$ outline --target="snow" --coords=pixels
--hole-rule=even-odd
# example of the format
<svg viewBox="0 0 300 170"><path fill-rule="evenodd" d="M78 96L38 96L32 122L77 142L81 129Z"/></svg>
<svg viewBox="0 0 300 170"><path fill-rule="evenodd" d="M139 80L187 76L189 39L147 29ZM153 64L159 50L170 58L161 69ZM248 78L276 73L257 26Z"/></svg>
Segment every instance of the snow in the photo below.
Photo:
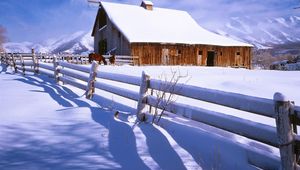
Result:
<svg viewBox="0 0 300 170"><path fill-rule="evenodd" d="M298 16L294 16L295 18L296 19L300 21L300 17Z"/></svg>
<svg viewBox="0 0 300 170"><path fill-rule="evenodd" d="M278 43L283 43L283 40L277 37L273 34L267 31L268 30L263 30L264 34L265 33L271 38ZM265 42L264 40L263 42Z"/></svg>
<svg viewBox="0 0 300 170"><path fill-rule="evenodd" d="M94 44L93 43L94 39L90 36L90 32L79 31L70 35L66 35L53 39L48 39L41 43L22 42L18 43L14 42L9 42L4 44L4 49L8 52L12 52L31 53L31 48L35 49L35 52L42 53L55 53L66 52L76 54L84 53L88 53L94 50L93 48Z"/></svg>
<svg viewBox="0 0 300 170"><path fill-rule="evenodd" d="M245 23L244 22L243 20L238 17L231 17L231 19L230 23L226 23L225 26L228 27L228 28L244 34L245 35L247 35L248 33L248 35L253 33L253 31L250 26Z"/></svg>
<svg viewBox="0 0 300 170"><path fill-rule="evenodd" d="M92 101L84 98L84 91L68 85L59 86L55 84L54 80L43 75L38 76L13 74L10 68L5 69L0 67L0 125L0 169L50 169L186 169L253 169L247 157L250 152L258 150L261 154L255 155L250 159L266 160L265 155L279 159L278 149L224 131L186 118L170 114L162 119L158 126L145 123L135 124L136 117L131 113L135 113L136 103L106 92L96 89L97 96ZM153 78L157 78L163 75L170 76L172 70L179 70L183 76L187 73L189 80L180 80L186 84L272 99L275 92L280 92L286 96L288 100L293 100L298 106L300 102L300 95L296 93L300 83L299 79L300 73L295 71L286 72L278 71L199 67L189 66L145 66L141 67L125 66L100 66L99 70L103 72L110 72L141 77L143 70ZM274 126L275 120L252 114L189 99L178 97L177 102L199 107L236 116L269 125ZM110 81L110 85L138 91L138 87ZM121 111L118 118L113 117L116 109ZM273 162L273 166L278 168L278 164Z"/></svg>
<svg viewBox="0 0 300 170"><path fill-rule="evenodd" d="M148 0L143 0L144 4L149 5L153 5L153 2Z"/></svg>
<svg viewBox="0 0 300 170"><path fill-rule="evenodd" d="M94 49L94 40L92 36L91 38L91 32L86 33L82 38L81 41L82 45L86 47L89 51L93 51Z"/></svg>
<svg viewBox="0 0 300 170"><path fill-rule="evenodd" d="M121 4L105 2L101 2L102 6L106 12L109 18L113 23L125 36L129 42L133 43L135 42L144 43L148 42L153 43L171 43L194 44L219 45L222 46L252 46L252 45L244 43L225 37L216 34L208 31L198 25L196 22L187 12L183 11L153 7L153 10L147 10L139 6Z"/></svg>
<svg viewBox="0 0 300 170"><path fill-rule="evenodd" d="M295 93L295 91L300 84L298 77L300 76L300 72L294 71L288 72L268 70L258 70L236 69L232 68L212 67L186 66L145 66L141 67L125 66L119 67L109 66L104 67L100 67L102 72L109 72L129 75L134 76L141 76L143 70L153 78L160 79L158 78L165 75L170 76L172 71L180 71L182 75L189 75L184 81L188 78L188 84L212 89L216 89L229 92L234 92L252 96L260 97L269 99L273 99L273 93L280 92L286 95L289 99L294 101L300 104L300 95Z"/></svg>
<svg viewBox="0 0 300 170"><path fill-rule="evenodd" d="M241 17L242 16L236 17L232 17L228 20L224 20L222 24L218 20L212 24L207 25L206 21L200 25L212 31L218 30L218 31L217 32L232 38L238 37L240 38L235 40L244 41L252 44L256 47L260 49L264 49L266 47L276 47L276 45L287 44L293 42L297 43L299 38L299 21L296 16L288 15L284 16L277 17L268 16L264 17L258 20L252 17L247 16ZM281 32L287 33L283 35ZM202 22L199 19L198 23ZM219 30L223 30L221 32Z"/></svg>
<svg viewBox="0 0 300 170"><path fill-rule="evenodd" d="M279 17L280 18L275 18L276 21L282 25L289 28L290 27L288 23L287 25L285 18Z"/></svg>
<svg viewBox="0 0 300 170"><path fill-rule="evenodd" d="M16 43L12 42L7 42L9 43L4 43L3 46L6 51L10 52L14 52L27 53L31 52L31 48L28 46L32 46L33 44L29 42Z"/></svg>
<svg viewBox="0 0 300 170"><path fill-rule="evenodd" d="M280 93L275 93L274 96L274 100L277 101L288 101L288 99L286 98L287 97Z"/></svg>

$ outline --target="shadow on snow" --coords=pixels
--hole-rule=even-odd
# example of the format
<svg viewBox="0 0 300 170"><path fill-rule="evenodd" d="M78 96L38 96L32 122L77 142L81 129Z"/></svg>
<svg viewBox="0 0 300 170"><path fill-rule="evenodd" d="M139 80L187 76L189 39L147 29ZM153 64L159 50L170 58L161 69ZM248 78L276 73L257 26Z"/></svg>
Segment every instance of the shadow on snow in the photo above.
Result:
<svg viewBox="0 0 300 170"><path fill-rule="evenodd" d="M132 127L125 122L115 120L112 112L106 109L93 107L88 103L80 99L78 95L68 88L63 86L56 85L52 80L48 81L42 76L35 78L32 76L26 76L15 79L15 80L41 88L43 90L32 90L33 93L38 92L49 94L51 98L63 107L74 107L70 101L74 103L79 107L86 107L90 109L91 115L93 120L98 123L98 134L91 134L89 131L90 124L75 121L65 125L52 124L50 119L48 125L43 124L45 123L26 125L25 127L13 125L0 125L2 131L10 135L0 139L1 148L0 157L0 169L58 169L131 169L150 169L139 156L136 145L136 137ZM139 127L146 138L146 144L149 149L150 156L156 161L160 168L167 169L185 169L183 163L166 138L159 130L145 124L140 124ZM101 126L105 127L108 131L108 147L102 147L102 141L106 136L100 133ZM35 134L43 133L47 132L45 138L39 139ZM126 106L117 103L116 108L126 109ZM105 106L105 102L110 102L103 99L99 105ZM95 159L91 159L90 155L94 155ZM53 135L46 136L50 133ZM130 113L134 113L132 109Z"/></svg>

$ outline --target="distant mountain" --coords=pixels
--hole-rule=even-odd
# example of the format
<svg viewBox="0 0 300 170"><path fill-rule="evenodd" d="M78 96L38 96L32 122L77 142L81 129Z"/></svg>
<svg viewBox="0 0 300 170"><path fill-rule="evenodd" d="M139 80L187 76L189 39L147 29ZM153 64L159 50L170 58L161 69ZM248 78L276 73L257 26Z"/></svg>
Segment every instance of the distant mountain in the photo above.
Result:
<svg viewBox="0 0 300 170"><path fill-rule="evenodd" d="M236 17L230 18L230 20L217 28L215 27L207 28L219 34L227 36L235 39L253 44L256 48L260 49L275 48L282 45L289 44L300 44L300 16L286 16L288 17L267 18L263 18L258 21L256 19L248 17Z"/></svg>
<svg viewBox="0 0 300 170"><path fill-rule="evenodd" d="M284 16L286 17L264 18L260 18L258 21L257 18L243 17L233 17L226 21L221 22L217 21L215 24L201 25L205 28L211 31L221 35L225 36L254 45L252 63L254 67L259 68L263 68L268 69L271 63L276 61L285 60L290 60L295 57L300 55L300 16Z"/></svg>
<svg viewBox="0 0 300 170"><path fill-rule="evenodd" d="M8 52L22 52L26 53L31 52L32 47L36 52L47 53L63 53L61 52L68 53L77 54L88 53L93 51L93 39L90 32L88 33L86 32L80 31L70 35L63 36L57 39L51 39L46 41L39 44L36 44L29 42L16 43L10 42L4 44L4 49Z"/></svg>

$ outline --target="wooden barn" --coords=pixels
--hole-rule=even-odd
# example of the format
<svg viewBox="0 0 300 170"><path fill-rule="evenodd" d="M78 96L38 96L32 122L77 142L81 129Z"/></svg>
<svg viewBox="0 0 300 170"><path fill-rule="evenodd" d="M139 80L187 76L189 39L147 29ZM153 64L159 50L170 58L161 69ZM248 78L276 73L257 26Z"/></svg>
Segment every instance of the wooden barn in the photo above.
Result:
<svg viewBox="0 0 300 170"><path fill-rule="evenodd" d="M93 29L92 35L94 38L94 47L95 53L102 54L109 54L133 56L138 56L142 65L187 65L244 67L251 68L251 63L252 45L241 42L215 34L201 27L197 23L187 12L178 10L167 9L154 7L152 1L142 1L141 6L104 2L101 1Z"/></svg>

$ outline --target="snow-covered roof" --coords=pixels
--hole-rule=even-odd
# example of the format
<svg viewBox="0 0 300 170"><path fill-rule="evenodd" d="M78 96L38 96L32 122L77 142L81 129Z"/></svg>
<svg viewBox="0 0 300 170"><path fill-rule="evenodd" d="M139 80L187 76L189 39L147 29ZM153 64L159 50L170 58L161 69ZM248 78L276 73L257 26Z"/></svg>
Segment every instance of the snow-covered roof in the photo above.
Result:
<svg viewBox="0 0 300 170"><path fill-rule="evenodd" d="M153 5L153 2L148 0L143 0L143 4L144 3L147 5Z"/></svg>
<svg viewBox="0 0 300 170"><path fill-rule="evenodd" d="M185 11L176 10L153 7L153 10L147 10L143 7L132 5L122 4L106 2L101 1L101 4L110 20L119 30L127 39L131 43L165 43L196 44L214 45L223 46L245 46L252 47L252 45L234 40L211 32L199 26L193 18Z"/></svg>

